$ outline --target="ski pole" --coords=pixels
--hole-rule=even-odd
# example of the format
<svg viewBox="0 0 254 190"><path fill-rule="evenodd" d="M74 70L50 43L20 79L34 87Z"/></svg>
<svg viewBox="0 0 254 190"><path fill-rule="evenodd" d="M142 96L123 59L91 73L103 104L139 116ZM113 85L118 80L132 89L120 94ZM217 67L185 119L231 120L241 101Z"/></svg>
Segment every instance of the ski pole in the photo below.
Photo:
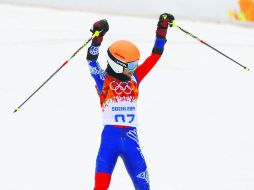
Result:
<svg viewBox="0 0 254 190"><path fill-rule="evenodd" d="M44 85L60 71L72 58L76 56L77 53L87 45L90 41L96 37L98 37L101 31L95 31L95 33L76 51L75 52L72 56L63 63L55 72L40 85L28 98L15 109L13 113L16 113L23 105L39 91Z"/></svg>
<svg viewBox="0 0 254 190"><path fill-rule="evenodd" d="M181 27L175 23L173 22L169 22L169 24L174 26L178 28L182 31L187 34L193 38L197 40L203 44L207 46L215 51L220 54L224 56L230 60L237 64L243 68L247 71L249 71L251 70L247 67L241 64L235 60L228 56L212 46L207 43L194 35L189 32L185 30Z"/></svg>

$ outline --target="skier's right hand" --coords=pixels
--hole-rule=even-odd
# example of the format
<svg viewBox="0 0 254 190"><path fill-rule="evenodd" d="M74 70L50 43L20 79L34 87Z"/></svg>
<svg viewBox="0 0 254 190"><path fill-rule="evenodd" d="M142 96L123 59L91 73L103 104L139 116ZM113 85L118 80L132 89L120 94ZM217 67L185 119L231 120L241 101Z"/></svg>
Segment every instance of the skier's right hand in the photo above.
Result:
<svg viewBox="0 0 254 190"><path fill-rule="evenodd" d="M99 50L98 48L101 44L103 40L103 37L109 29L109 27L108 23L106 19L104 19L102 20L96 21L93 25L92 29L90 30L93 34L97 31L99 31L100 32L98 36L97 36L92 39L92 43L90 47L88 48L87 55L87 60L93 61L91 60L97 60L99 55Z"/></svg>
<svg viewBox="0 0 254 190"><path fill-rule="evenodd" d="M109 26L107 20L105 19L97 21L93 24L93 28L90 30L93 34L97 31L100 31L99 36L94 38L92 41L92 44L96 46L99 46L101 43L103 39L103 37L107 32L109 30Z"/></svg>
<svg viewBox="0 0 254 190"><path fill-rule="evenodd" d="M103 37L108 30L109 30L109 26L107 20L105 19L101 20L100 20L96 22L93 24L93 29L92 27L91 31L93 34L97 31L101 31L99 35L101 37Z"/></svg>

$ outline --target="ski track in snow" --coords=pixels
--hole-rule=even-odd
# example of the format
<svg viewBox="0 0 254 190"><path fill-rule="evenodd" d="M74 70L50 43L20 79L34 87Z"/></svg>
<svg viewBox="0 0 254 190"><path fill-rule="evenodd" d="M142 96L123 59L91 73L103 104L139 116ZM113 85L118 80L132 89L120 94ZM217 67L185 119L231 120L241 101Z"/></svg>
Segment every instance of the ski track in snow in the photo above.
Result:
<svg viewBox="0 0 254 190"><path fill-rule="evenodd" d="M125 39L133 41L141 50L141 62L150 54L153 46L157 19L106 15L52 10L48 9L0 5L0 50L1 54L0 89L0 190L46 190L93 189L95 161L100 142L101 124L101 115L98 97L85 60L87 47L85 48L46 85L15 114L11 113L27 97L90 37L89 30L94 21L105 18L109 21L110 29L100 49L99 61L105 69L106 49L114 40ZM152 190L254 190L254 99L254 73L253 54L254 48L253 28L222 24L176 20L179 25L199 37L242 64L252 68L249 72L188 36L176 28L169 28L166 47L162 57L151 73L145 78L140 87L139 110L139 135L141 147L147 162ZM119 159L112 178L110 190L133 190L132 184L121 160Z"/></svg>

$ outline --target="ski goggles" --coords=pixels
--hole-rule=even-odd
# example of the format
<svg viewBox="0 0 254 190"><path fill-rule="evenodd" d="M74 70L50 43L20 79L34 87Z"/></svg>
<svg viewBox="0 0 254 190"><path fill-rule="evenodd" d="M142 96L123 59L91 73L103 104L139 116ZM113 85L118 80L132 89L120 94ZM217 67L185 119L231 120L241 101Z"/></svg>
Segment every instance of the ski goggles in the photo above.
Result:
<svg viewBox="0 0 254 190"><path fill-rule="evenodd" d="M137 69L138 65L138 61L140 60L138 60L131 62L127 63L127 67L124 68L127 69L129 71L133 72Z"/></svg>
<svg viewBox="0 0 254 190"><path fill-rule="evenodd" d="M134 61L130 62L124 62L115 58L108 50L108 58L109 56L108 62L115 71L115 72L120 73L124 72L123 71L123 69L127 69L129 71L133 72L137 69L139 60Z"/></svg>

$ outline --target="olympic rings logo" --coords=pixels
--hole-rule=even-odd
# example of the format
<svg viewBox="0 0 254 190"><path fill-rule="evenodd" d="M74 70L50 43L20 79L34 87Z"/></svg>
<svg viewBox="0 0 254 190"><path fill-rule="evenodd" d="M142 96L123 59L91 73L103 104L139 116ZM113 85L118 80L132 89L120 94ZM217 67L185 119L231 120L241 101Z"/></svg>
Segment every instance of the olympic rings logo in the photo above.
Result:
<svg viewBox="0 0 254 190"><path fill-rule="evenodd" d="M131 94L131 93L134 89L134 87L129 85L130 81L126 82L121 82L119 83L115 81L112 81L110 84L110 88L115 91L115 93L119 95L123 94L123 93L128 95Z"/></svg>

